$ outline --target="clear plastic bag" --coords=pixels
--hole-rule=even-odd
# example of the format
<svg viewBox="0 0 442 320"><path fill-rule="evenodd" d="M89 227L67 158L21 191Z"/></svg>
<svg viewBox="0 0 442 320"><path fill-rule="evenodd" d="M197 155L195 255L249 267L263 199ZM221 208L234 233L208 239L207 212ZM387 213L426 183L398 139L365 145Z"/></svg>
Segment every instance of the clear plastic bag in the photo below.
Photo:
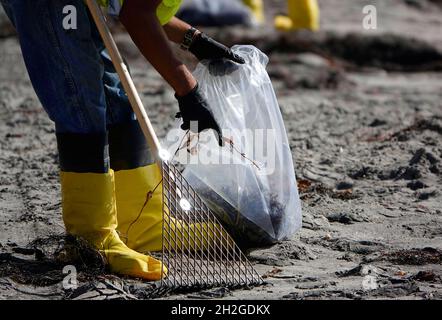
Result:
<svg viewBox="0 0 442 320"><path fill-rule="evenodd" d="M225 147L219 147L213 131L205 131L199 134L187 133L181 138L175 140L175 144L169 145L177 161L185 165L183 174L186 179L223 223L241 247L246 248L268 245L290 238L301 226L302 215L291 152L279 107L266 67L268 60L267 56L253 46L234 46L233 51L243 57L247 62L243 65L239 65L235 71L225 76L214 76L209 72L210 66L199 64L194 73L214 115L223 132Z"/></svg>

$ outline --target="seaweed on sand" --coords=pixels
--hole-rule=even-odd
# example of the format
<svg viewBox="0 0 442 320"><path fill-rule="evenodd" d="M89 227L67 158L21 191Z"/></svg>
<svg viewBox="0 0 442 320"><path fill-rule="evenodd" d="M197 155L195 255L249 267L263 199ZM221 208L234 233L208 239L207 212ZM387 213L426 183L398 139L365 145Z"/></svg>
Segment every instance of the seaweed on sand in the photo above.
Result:
<svg viewBox="0 0 442 320"><path fill-rule="evenodd" d="M19 283L40 286L48 286L58 283L63 280L66 275L63 272L63 268L67 265L74 265L77 270L78 281L82 281L91 279L99 275L104 274L105 262L103 258L99 252L89 246L85 240L76 237L61 235L55 235L43 238L38 238L25 247L14 247L11 252L6 252L0 253L0 277L8 277Z"/></svg>

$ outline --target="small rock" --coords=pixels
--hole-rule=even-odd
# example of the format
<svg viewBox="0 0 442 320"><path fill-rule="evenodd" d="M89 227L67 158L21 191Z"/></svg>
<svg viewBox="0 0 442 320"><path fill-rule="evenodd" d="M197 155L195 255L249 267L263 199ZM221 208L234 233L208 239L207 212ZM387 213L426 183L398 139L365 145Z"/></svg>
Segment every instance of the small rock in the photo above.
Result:
<svg viewBox="0 0 442 320"><path fill-rule="evenodd" d="M353 188L353 183L346 181L341 181L343 182L339 182L336 186L336 189L339 190L345 190Z"/></svg>
<svg viewBox="0 0 442 320"><path fill-rule="evenodd" d="M419 189L422 189L427 187L428 186L421 181L419 180L416 180L409 182L407 185L408 188L415 191Z"/></svg>
<svg viewBox="0 0 442 320"><path fill-rule="evenodd" d="M345 224L351 224L355 222L362 222L362 220L349 213L341 212L337 213L333 213L327 216L327 219L331 222L335 222Z"/></svg>
<svg viewBox="0 0 442 320"><path fill-rule="evenodd" d="M379 119L375 118L377 119L375 119L368 125L371 127L375 127L382 126L387 124L387 121Z"/></svg>
<svg viewBox="0 0 442 320"><path fill-rule="evenodd" d="M401 276L402 277L408 274L406 273L408 272L403 271L399 271L394 274L397 276Z"/></svg>
<svg viewBox="0 0 442 320"><path fill-rule="evenodd" d="M435 191L431 191L429 192L424 192L420 193L419 192L418 199L422 201L427 200L431 197L437 196L437 192Z"/></svg>
<svg viewBox="0 0 442 320"><path fill-rule="evenodd" d="M333 237L329 234L327 234L322 238L325 240L330 241L332 238Z"/></svg>
<svg viewBox="0 0 442 320"><path fill-rule="evenodd" d="M427 152L426 155L427 160L433 165L437 164L438 162L439 164L439 159L437 159L437 157L433 154L429 152Z"/></svg>
<svg viewBox="0 0 442 320"><path fill-rule="evenodd" d="M394 179L415 180L421 178L422 174L419 169L415 166L404 167L398 169L391 172L390 177L390 178Z"/></svg>
<svg viewBox="0 0 442 320"><path fill-rule="evenodd" d="M431 165L429 169L431 173L439 175L441 172L441 170L438 164L433 164L435 165Z"/></svg>

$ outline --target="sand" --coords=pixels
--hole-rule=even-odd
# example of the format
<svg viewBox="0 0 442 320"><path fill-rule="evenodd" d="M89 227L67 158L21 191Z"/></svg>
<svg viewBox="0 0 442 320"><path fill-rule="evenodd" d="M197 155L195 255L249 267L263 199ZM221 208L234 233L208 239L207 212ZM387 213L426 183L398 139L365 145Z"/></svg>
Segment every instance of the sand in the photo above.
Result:
<svg viewBox="0 0 442 320"><path fill-rule="evenodd" d="M367 32L361 26L363 0L322 0L321 4L323 27L320 33L279 34L267 27L259 30L233 29L207 31L226 43L253 43L270 55L269 71L279 100L293 154L303 207L303 228L289 241L249 253L250 260L266 282L264 286L246 290L231 290L220 288L162 298L239 299L442 299L442 32L442 6L440 1L368 1L378 6L378 30ZM29 81L13 31L0 19L0 196L0 299L131 299L151 297L151 284L104 274L98 262L93 272L80 266L78 289L65 289L62 285L64 263L52 258L63 246L60 195L54 127L43 111ZM157 73L141 59L125 34L118 33L117 40L130 64L134 78L159 137L163 137L174 124L173 116L177 108L172 92ZM269 15L283 10L282 1L273 0ZM85 260L94 262L93 253Z"/></svg>

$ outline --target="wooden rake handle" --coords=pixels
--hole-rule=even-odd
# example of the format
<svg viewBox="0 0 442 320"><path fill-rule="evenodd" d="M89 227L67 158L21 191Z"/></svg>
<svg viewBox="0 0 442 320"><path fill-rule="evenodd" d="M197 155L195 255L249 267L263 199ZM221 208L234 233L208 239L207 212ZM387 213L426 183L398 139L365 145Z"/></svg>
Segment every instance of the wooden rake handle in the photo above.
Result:
<svg viewBox="0 0 442 320"><path fill-rule="evenodd" d="M87 4L101 36L110 56L114 66L119 76L121 82L125 90L132 108L137 118L143 133L154 157L157 163L161 167L162 161L160 157L160 152L161 148L160 143L155 133L152 125L145 110L142 102L125 63L118 49L110 31L106 23L105 18L101 9L95 0L87 0ZM127 143L131 143L129 140Z"/></svg>

